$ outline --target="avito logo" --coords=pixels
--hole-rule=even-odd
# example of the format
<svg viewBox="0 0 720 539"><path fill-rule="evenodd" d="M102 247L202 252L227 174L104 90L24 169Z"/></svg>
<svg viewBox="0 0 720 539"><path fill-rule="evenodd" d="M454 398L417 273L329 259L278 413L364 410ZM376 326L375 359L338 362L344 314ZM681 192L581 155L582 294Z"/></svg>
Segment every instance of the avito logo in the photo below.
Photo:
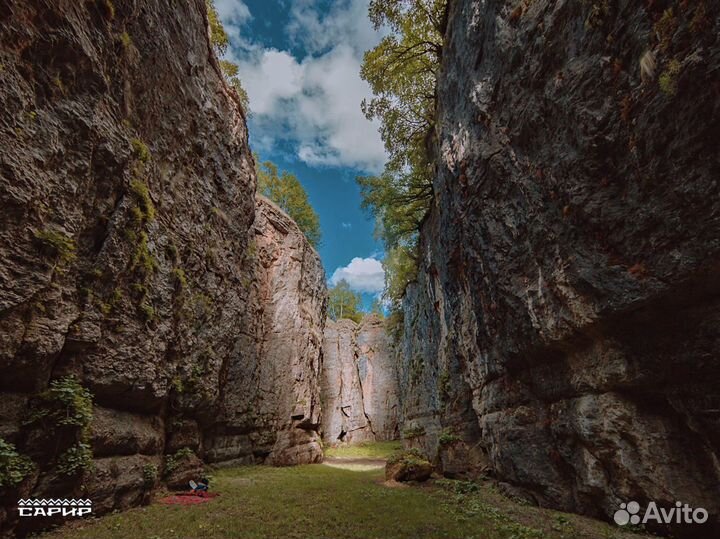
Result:
<svg viewBox="0 0 720 539"><path fill-rule="evenodd" d="M688 505L678 501L675 506L668 509L659 506L653 501L649 502L648 506L642 517L639 515L640 511L640 504L634 500L629 502L621 504L619 510L615 512L614 517L616 524L623 526L629 524L635 525L642 523L654 522L662 524L704 524L708 519L708 512L703 508L693 508Z"/></svg>

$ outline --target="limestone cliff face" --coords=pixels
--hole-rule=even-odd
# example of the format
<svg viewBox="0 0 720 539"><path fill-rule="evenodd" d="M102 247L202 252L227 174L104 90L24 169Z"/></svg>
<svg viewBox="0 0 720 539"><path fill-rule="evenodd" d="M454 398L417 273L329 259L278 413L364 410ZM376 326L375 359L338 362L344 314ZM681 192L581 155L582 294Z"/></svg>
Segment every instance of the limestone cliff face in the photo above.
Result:
<svg viewBox="0 0 720 539"><path fill-rule="evenodd" d="M414 441L455 469L487 467L497 477L510 482L541 504L597 515L609 516L623 500L655 501L669 507L677 500L704 507L718 519L720 366L718 359L720 230L718 138L720 134L718 89L720 5L713 2L527 2L518 11L517 2L461 0L451 2L440 80L435 202L421 233L421 275L407 291L401 374L405 427L414 427ZM651 50L657 68L641 77L639 62ZM444 446L438 443L443 430L448 430ZM473 454L454 458L455 449Z"/></svg>
<svg viewBox="0 0 720 539"><path fill-rule="evenodd" d="M209 42L205 1L116 1L110 2L11 1L0 4L0 398L0 437L34 462L34 470L20 485L0 488L0 525L15 513L10 509L20 496L91 497L96 514L141 503L162 476L183 483L183 468L194 474L200 462L187 451L212 461L238 458L284 464L317 460L316 428L320 420L317 384L325 301L324 276L317 257L290 219L264 201L258 203L256 225L255 179L244 114L222 77ZM53 421L48 409L63 402L61 393L44 393L54 379L67 382L71 376L93 395L92 421L82 410L66 422ZM87 467L87 449L93 452L93 467ZM182 458L167 458L181 449Z"/></svg>
<svg viewBox="0 0 720 539"><path fill-rule="evenodd" d="M244 463L264 462L279 465L319 462L323 457L318 432L320 425L320 372L322 363L324 316L327 298L325 275L319 257L297 226L282 210L265 198L258 197L256 216L243 275L251 287L245 314L234 323L234 329L240 337L229 362L223 391L220 417L207 453L209 461L239 460Z"/></svg>
<svg viewBox="0 0 720 539"><path fill-rule="evenodd" d="M383 320L373 315L364 317L360 325L349 319L342 319L337 321L327 320L324 338L324 354L321 391L323 406L323 418L322 425L323 439L328 443L378 441L398 439L398 418L399 410L396 359L392 351Z"/></svg>

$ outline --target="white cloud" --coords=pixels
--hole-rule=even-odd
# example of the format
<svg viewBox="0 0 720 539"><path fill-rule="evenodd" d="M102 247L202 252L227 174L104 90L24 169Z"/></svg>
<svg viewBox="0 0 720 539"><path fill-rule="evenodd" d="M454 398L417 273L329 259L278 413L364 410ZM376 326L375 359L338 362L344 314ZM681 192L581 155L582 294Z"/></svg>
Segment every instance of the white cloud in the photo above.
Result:
<svg viewBox="0 0 720 539"><path fill-rule="evenodd" d="M250 11L246 4L241 0L215 0L214 3L219 16L228 35L232 41L239 39L242 26L252 18Z"/></svg>
<svg viewBox="0 0 720 539"><path fill-rule="evenodd" d="M258 50L248 61L241 61L240 65L242 82L249 95L253 113L259 115L273 115L278 107L278 101L293 98L302 93L303 69L289 53L272 49Z"/></svg>
<svg viewBox="0 0 720 539"><path fill-rule="evenodd" d="M296 0L293 4L290 15L291 20L287 28L288 33L293 41L302 45L312 54L325 52L340 43L347 44L360 54L376 45L379 39L378 34L373 28L367 16L369 0L337 0L331 4L329 9L321 7L319 0Z"/></svg>
<svg viewBox="0 0 720 539"><path fill-rule="evenodd" d="M351 229L352 227L352 223L346 222L342 222L341 225L344 229Z"/></svg>
<svg viewBox="0 0 720 539"><path fill-rule="evenodd" d="M229 23L238 31L228 31L234 49L227 56L239 64L241 79L248 93L252 115L251 142L259 141L266 149L270 141L289 143L300 160L312 166L350 166L372 173L381 172L386 156L376 123L368 121L360 110L360 101L371 96L370 86L359 77L363 52L376 44L381 36L373 30L367 16L367 0L338 0L326 14L318 8L316 0L298 0L292 4L287 31L295 42L300 43L309 54L300 60L289 52L263 47L243 39L238 30L248 20L240 6L247 7L238 0L224 0L216 4L227 30Z"/></svg>
<svg viewBox="0 0 720 539"><path fill-rule="evenodd" d="M380 261L374 258L363 258L355 257L347 266L337 268L330 279L331 286L337 285L340 281L344 280L349 284L350 288L358 292L377 294L383 291L384 287L384 270Z"/></svg>

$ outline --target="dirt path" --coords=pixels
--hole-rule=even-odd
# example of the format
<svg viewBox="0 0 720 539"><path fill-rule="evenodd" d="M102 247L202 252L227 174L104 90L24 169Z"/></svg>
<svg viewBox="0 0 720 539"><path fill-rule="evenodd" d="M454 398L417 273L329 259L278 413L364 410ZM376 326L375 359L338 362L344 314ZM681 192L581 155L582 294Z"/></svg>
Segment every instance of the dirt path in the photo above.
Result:
<svg viewBox="0 0 720 539"><path fill-rule="evenodd" d="M326 457L323 461L323 465L336 468L359 471L364 471L382 469L385 467L386 459L368 458L340 457Z"/></svg>

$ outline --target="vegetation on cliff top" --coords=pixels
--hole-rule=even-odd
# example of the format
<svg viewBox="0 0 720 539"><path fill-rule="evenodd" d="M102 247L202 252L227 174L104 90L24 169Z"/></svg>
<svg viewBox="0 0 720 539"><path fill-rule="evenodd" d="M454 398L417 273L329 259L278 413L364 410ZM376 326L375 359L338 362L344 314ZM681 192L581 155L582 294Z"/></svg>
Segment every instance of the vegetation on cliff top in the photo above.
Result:
<svg viewBox="0 0 720 539"><path fill-rule="evenodd" d="M329 296L327 312L329 317L333 320L345 319L349 319L359 323L362 319L364 315L361 309L362 305L362 300L359 293L352 291L346 280L342 280L329 289Z"/></svg>
<svg viewBox="0 0 720 539"><path fill-rule="evenodd" d="M386 282L385 294L394 310L400 310L400 300L408 283L414 278L417 270L417 244L419 227L428 211L433 194L430 148L434 134L437 72L442 51L443 31L447 0L371 0L369 10L370 18L376 28L386 27L392 30L376 47L365 54L361 75L370 85L375 97L362 103L363 111L369 120L378 119L381 124L381 133L389 158L384 170L380 176L358 178L363 198L363 206L377 218L377 235L385 241L388 255L385 260Z"/></svg>
<svg viewBox="0 0 720 539"><path fill-rule="evenodd" d="M221 56L225 54L230 43L229 38L223 26L213 0L206 0L206 5L210 29L210 40L218 55ZM238 66L232 62L227 60L221 60L219 63L229 85L235 89L242 105L244 110L248 112L249 104L249 100L248 95L241 82L238 76Z"/></svg>
<svg viewBox="0 0 720 539"><path fill-rule="evenodd" d="M321 237L319 218L310 203L306 192L296 176L286 171L279 172L278 168L274 163L267 161L260 163L256 155L257 191L274 202L294 220L308 240L315 248L319 245Z"/></svg>

